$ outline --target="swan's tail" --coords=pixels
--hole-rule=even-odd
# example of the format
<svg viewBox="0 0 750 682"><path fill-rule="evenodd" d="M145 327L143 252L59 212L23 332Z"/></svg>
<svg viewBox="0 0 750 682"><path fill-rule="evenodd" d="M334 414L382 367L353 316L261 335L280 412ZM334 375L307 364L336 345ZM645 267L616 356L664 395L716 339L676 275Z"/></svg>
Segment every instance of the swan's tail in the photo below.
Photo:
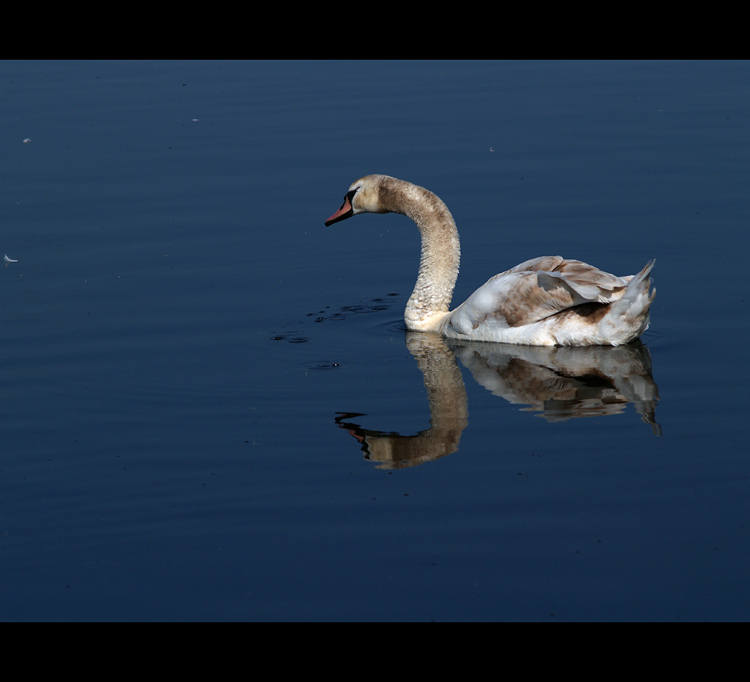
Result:
<svg viewBox="0 0 750 682"><path fill-rule="evenodd" d="M632 277L621 298L614 303L608 313L599 324L612 345L619 345L627 343L639 337L649 327L649 308L655 296L655 287L651 289L650 273L656 261L652 259L638 274Z"/></svg>

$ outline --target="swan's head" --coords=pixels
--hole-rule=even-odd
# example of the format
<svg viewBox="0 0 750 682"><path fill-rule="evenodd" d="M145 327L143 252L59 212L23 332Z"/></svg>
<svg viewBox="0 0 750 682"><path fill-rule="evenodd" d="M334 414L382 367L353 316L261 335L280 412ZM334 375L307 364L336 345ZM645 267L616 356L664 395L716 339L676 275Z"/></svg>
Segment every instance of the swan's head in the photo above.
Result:
<svg viewBox="0 0 750 682"><path fill-rule="evenodd" d="M394 210L391 208L387 208L384 199L384 194L387 190L388 182L393 179L388 176L380 175L369 175L356 180L350 187L339 210L329 217L325 222L327 226L361 213L384 213Z"/></svg>

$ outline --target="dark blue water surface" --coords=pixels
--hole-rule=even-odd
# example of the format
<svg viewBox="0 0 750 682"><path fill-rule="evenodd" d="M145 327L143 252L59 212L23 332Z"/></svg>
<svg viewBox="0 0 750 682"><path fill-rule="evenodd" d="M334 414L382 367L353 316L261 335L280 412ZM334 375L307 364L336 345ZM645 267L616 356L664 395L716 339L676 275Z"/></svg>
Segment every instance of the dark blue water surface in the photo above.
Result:
<svg viewBox="0 0 750 682"><path fill-rule="evenodd" d="M750 618L750 457L747 450L748 218L750 214L750 63L740 62L42 62L0 62L0 255L17 261L0 268L0 620L744 620ZM419 233L403 215L366 215L325 228L352 180L377 171L425 185L447 201L462 237L462 267L453 303L459 303L490 276L534 256L560 254L628 275L656 257L652 327L629 356L519 357L512 348L432 347L404 332L402 312L417 273Z"/></svg>

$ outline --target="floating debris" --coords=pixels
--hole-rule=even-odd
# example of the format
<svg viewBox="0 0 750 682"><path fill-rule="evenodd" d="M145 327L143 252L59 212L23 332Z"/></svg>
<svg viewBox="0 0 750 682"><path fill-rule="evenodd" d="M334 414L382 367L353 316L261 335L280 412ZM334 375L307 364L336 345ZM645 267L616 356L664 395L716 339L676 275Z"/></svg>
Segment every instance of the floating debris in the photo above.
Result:
<svg viewBox="0 0 750 682"><path fill-rule="evenodd" d="M32 142L31 138L25 138L23 141L24 144L27 144Z"/></svg>
<svg viewBox="0 0 750 682"><path fill-rule="evenodd" d="M14 263L18 262L18 260L9 258L7 255L4 255L4 259L5 263Z"/></svg>

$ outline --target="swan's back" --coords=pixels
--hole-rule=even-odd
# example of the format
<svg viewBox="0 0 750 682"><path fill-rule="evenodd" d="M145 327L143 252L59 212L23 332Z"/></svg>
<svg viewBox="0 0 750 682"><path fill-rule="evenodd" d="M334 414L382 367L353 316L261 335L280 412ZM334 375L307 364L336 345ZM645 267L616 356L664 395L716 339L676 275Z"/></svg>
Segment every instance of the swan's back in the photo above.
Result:
<svg viewBox="0 0 750 682"><path fill-rule="evenodd" d="M606 318L611 315L616 302L623 298L634 280L633 276L619 277L577 260L566 260L559 256L544 256L527 261L491 278L446 318L442 331L446 337L539 345L618 345L632 340L648 327L647 310L654 295L649 295L648 274L653 266L653 261L638 275L632 291L633 305L627 306L627 313L613 326Z"/></svg>

